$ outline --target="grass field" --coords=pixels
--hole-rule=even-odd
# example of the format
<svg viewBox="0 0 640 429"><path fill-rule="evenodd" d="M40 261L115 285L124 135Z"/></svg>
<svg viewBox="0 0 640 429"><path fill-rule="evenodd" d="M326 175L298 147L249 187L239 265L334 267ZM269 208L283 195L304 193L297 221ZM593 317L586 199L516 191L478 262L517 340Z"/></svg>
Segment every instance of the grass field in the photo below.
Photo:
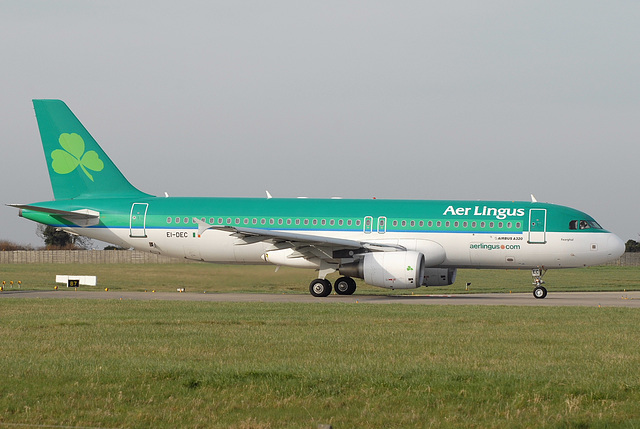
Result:
<svg viewBox="0 0 640 429"><path fill-rule="evenodd" d="M97 275L99 289L138 291L172 291L184 287L187 292L200 292L308 293L309 282L315 277L313 271L288 268L282 268L276 273L271 266L248 266L203 264L152 264L146 265L124 264L118 265L26 264L0 265L0 280L8 283L12 280L16 283L20 280L24 289L53 289L56 274ZM394 291L370 286L358 280L358 293L375 294L399 294L466 293L466 282L471 283L469 293L508 292L532 292L530 270L458 270L456 284L444 287ZM640 290L640 267L622 267L605 266L580 269L550 270L545 277L549 291L597 291ZM328 278L333 279L339 277L335 274Z"/></svg>
<svg viewBox="0 0 640 429"><path fill-rule="evenodd" d="M0 426L10 423L114 428L119 427L315 428L321 422L337 428L430 427L636 427L640 424L640 312L623 308L535 308L324 304L286 304L2 299L0 305L2 328L0 403Z"/></svg>
<svg viewBox="0 0 640 429"><path fill-rule="evenodd" d="M344 304L286 304L144 301L119 301L115 293L113 301L0 299L0 361L4 367L0 374L0 426L122 428L154 427L273 428L314 428L323 422L336 428L427 427L577 427L640 427L640 312L634 309L616 308L433 306ZM176 290L222 292L306 293L312 271L212 265L178 264L174 265L1 265L0 276L7 280L22 280L24 289L53 289L55 274L98 275L99 290ZM549 290L638 290L640 268L597 267L579 270L551 271L547 275ZM421 288L413 293L465 293L465 282L471 282L471 292L530 292L529 272L460 270L457 284L444 288ZM393 292L360 284L357 293L412 293Z"/></svg>

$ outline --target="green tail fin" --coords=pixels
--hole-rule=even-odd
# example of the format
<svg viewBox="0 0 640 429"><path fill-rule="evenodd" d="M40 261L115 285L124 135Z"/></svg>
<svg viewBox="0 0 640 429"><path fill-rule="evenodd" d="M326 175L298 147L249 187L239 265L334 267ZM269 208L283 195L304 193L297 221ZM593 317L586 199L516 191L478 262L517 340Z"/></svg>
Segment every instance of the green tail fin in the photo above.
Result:
<svg viewBox="0 0 640 429"><path fill-rule="evenodd" d="M59 100L33 100L37 120L55 200L66 199L102 197L139 197L150 196L135 188L122 174L64 102Z"/></svg>

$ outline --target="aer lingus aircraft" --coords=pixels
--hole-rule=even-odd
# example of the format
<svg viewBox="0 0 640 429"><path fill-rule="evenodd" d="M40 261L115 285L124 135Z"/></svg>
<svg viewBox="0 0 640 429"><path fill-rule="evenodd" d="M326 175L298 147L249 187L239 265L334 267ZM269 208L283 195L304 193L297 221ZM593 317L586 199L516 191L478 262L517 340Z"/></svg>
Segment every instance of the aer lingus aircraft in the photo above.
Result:
<svg viewBox="0 0 640 429"><path fill-rule="evenodd" d="M623 255L625 247L621 239L604 229L588 214L568 207L538 202L472 201L313 199L260 198L212 198L158 197L143 192L132 186L67 106L61 100L33 100L55 200L28 204L10 204L19 209L22 217L70 232L122 246L164 255L215 263L266 264L314 269L320 274L309 286L312 296L325 297L333 290L339 294L353 294L356 288L355 278L363 279L370 285L393 289L417 288L423 286L450 285L456 280L456 268L531 269L534 280L534 297L543 299L547 293L541 278L546 269L581 267L606 263ZM342 275L333 285L325 277L337 271Z"/></svg>

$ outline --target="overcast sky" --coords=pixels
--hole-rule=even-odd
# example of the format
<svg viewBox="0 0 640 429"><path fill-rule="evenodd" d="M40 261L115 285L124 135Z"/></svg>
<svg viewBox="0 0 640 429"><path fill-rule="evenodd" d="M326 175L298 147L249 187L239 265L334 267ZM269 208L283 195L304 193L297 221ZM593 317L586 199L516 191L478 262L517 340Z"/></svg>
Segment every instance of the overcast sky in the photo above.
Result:
<svg viewBox="0 0 640 429"><path fill-rule="evenodd" d="M640 3L636 1L346 1L102 1L0 0L0 126L1 138L0 239L39 246L35 223L17 217L18 211L3 204L37 202L53 198L31 101L35 98L59 98L66 102L131 182L145 192L162 195L264 197L266 189L276 197L313 197L528 200L532 192L538 199L582 209L623 239L640 239L640 204L638 196L638 162L640 155Z"/></svg>

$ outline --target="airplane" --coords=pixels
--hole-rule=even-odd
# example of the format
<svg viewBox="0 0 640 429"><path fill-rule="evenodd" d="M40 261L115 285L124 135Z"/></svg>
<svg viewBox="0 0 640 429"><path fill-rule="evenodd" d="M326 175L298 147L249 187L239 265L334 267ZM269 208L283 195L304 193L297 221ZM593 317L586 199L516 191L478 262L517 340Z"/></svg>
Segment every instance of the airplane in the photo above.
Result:
<svg viewBox="0 0 640 429"><path fill-rule="evenodd" d="M274 198L267 192L266 198L218 198L154 196L139 190L129 182L62 100L33 100L37 120L55 200L25 204L8 204L19 209L21 217L69 232L121 246L168 256L215 263L248 264L268 264L317 270L319 276L309 284L309 292L316 297L325 297L331 294L350 295L356 291L355 277L370 285L390 289L411 289L423 286L442 286L454 284L458 268L532 270L534 298L542 299L548 295L542 277L549 268L572 268L603 264L624 254L625 245L619 237L603 228L588 214L565 206L537 202L532 194L531 201L489 201ZM336 271L341 276L332 284L326 277Z"/></svg>

